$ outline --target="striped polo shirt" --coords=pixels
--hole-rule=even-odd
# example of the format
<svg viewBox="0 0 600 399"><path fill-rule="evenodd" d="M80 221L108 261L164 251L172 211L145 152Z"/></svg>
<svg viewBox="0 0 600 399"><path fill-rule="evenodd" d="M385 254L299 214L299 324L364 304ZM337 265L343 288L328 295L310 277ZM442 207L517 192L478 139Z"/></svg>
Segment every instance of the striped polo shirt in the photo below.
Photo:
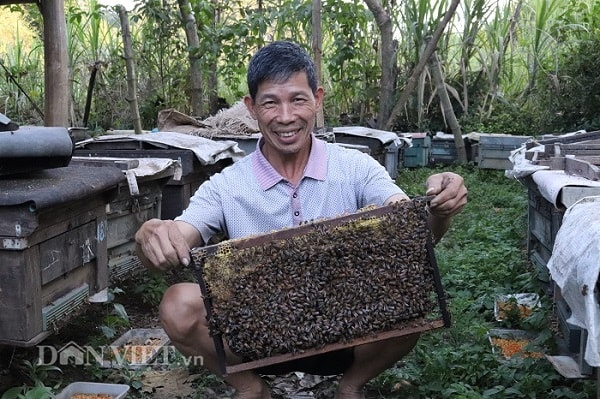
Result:
<svg viewBox="0 0 600 399"><path fill-rule="evenodd" d="M264 157L261 150L261 140L257 144L257 150L214 175L200 186L190 200L189 206L176 220L184 221L196 227L205 243L214 235L221 232L232 239L269 232L296 225L303 222L352 213L368 205L382 205L389 197L402 191L390 177L385 168L369 155L353 149L349 149L317 139L313 135L311 151L303 176L298 185L294 186L277 172Z"/></svg>

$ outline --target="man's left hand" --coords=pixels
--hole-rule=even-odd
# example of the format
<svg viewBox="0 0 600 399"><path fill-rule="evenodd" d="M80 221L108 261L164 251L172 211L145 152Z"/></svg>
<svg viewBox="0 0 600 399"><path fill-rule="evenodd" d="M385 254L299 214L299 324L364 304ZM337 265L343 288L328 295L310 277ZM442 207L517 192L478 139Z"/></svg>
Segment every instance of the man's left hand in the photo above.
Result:
<svg viewBox="0 0 600 399"><path fill-rule="evenodd" d="M427 188L426 195L435 195L435 197L430 203L429 207L432 214L441 218L449 218L459 213L467 203L467 195L468 191L461 176L452 172L444 172L432 175L428 178L426 184Z"/></svg>

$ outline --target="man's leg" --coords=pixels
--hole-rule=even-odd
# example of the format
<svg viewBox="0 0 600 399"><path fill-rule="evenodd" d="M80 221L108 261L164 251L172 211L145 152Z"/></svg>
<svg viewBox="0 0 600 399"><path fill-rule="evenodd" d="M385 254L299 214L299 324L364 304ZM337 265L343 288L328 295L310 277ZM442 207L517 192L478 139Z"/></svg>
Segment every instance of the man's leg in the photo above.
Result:
<svg viewBox="0 0 600 399"><path fill-rule="evenodd" d="M200 293L199 285L192 283L181 283L169 287L164 295L159 308L159 316L164 329L174 345L185 356L202 356L204 366L215 374L219 376L219 367L213 338L209 336L209 332L204 305ZM246 371L228 375L224 380L236 389L236 398L242 399L267 399L271 398L267 385L258 375L250 371ZM230 364L240 363L241 359L236 356L226 347L226 356Z"/></svg>
<svg viewBox="0 0 600 399"><path fill-rule="evenodd" d="M335 397L337 399L347 399L364 398L363 389L365 384L393 365L412 350L419 338L419 333L406 336L400 337L358 346L354 348L354 361L348 370L343 374L338 386Z"/></svg>

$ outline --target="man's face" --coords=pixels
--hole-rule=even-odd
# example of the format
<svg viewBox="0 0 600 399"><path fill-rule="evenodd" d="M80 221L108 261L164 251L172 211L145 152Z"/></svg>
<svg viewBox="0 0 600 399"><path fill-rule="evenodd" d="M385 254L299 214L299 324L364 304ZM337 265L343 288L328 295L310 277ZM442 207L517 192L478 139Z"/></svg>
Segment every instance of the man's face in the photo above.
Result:
<svg viewBox="0 0 600 399"><path fill-rule="evenodd" d="M249 96L245 97L245 103L253 117L257 120L261 132L265 141L265 145L282 154L295 154L310 143L310 135L314 128L316 113L321 107L323 96L323 90L320 86L315 94L311 91L305 72L299 72L291 76L287 81L282 83L264 82L260 84L254 101Z"/></svg>

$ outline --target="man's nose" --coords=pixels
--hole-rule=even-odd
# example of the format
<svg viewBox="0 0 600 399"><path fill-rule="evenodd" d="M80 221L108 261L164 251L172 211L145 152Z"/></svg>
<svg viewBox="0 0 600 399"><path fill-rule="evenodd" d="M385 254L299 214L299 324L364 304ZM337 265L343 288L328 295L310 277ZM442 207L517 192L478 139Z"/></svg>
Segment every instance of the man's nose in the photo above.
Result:
<svg viewBox="0 0 600 399"><path fill-rule="evenodd" d="M282 103L280 107L279 118L280 122L284 123L289 122L294 120L294 111L293 106L291 103L285 102L283 103Z"/></svg>

